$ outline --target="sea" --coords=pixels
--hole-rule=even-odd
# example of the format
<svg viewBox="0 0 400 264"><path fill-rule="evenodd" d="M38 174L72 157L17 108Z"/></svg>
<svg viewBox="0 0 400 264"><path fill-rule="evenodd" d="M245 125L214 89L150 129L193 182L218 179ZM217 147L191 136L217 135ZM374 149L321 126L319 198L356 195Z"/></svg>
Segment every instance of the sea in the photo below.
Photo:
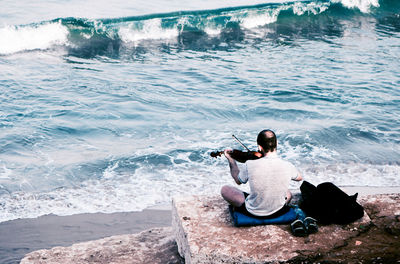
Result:
<svg viewBox="0 0 400 264"><path fill-rule="evenodd" d="M341 186L400 186L400 0L195 0L69 1L51 0L1 0L0 8L0 222L21 218L35 218L46 214L64 215L140 211L147 208L171 203L171 197L183 195L218 195L222 186L234 183L230 176L228 164L225 157L212 158L209 153L226 149L246 150L231 135L235 136L252 151L257 149L256 136L262 129L273 129L277 134L279 155L294 164L308 181L314 184L329 181ZM291 188L297 189L300 183L292 183Z"/></svg>

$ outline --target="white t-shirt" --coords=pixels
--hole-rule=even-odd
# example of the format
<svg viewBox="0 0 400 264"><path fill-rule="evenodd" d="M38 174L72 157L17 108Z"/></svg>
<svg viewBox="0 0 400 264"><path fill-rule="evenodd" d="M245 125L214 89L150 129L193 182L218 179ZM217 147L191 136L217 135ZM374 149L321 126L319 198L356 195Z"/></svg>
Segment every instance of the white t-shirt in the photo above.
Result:
<svg viewBox="0 0 400 264"><path fill-rule="evenodd" d="M285 198L289 187L290 181L296 179L298 175L298 171L293 164L278 157L277 153L273 152L259 159L246 161L245 168L241 170L238 176L240 181L243 183L249 182L250 188L250 195L246 198L245 205L247 210L251 213L258 216L268 216L280 210L285 204Z"/></svg>

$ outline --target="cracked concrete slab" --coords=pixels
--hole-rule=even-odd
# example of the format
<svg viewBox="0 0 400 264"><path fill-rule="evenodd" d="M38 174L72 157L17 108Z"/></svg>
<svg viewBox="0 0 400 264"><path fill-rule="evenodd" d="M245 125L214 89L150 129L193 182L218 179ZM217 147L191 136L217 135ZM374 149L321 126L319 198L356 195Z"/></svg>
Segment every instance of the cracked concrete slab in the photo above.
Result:
<svg viewBox="0 0 400 264"><path fill-rule="evenodd" d="M185 258L186 264L195 263L270 263L287 262L328 251L345 245L347 240L357 235L368 227L371 221L367 214L356 222L345 226L335 225L322 226L318 233L303 237L295 237L291 234L289 225L272 225L248 227L234 227L228 211L227 203L219 196L192 196L188 197L174 197L173 202L173 227L180 255Z"/></svg>

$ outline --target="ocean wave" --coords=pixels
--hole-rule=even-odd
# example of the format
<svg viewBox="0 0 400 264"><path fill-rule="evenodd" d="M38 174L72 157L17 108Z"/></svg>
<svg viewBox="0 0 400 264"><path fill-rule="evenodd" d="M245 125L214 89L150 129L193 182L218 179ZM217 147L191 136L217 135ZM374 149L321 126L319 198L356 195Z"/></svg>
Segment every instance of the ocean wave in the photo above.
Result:
<svg viewBox="0 0 400 264"><path fill-rule="evenodd" d="M336 3L341 3L344 7L349 8L356 8L360 10L361 12L365 13L369 13L372 7L379 7L379 0L334 0L331 2Z"/></svg>
<svg viewBox="0 0 400 264"><path fill-rule="evenodd" d="M49 22L27 26L7 26L0 29L0 55L10 54L22 51L41 50L45 50L57 45L67 45L69 32L66 26L62 25L61 20L57 22Z"/></svg>
<svg viewBox="0 0 400 264"><path fill-rule="evenodd" d="M142 23L142 27L136 29L133 24L128 25L120 27L118 31L119 38L124 42L135 42L135 43L139 41L153 39L153 40L162 39L169 39L178 37L179 31L177 27L171 28L163 28L161 19L157 18L153 19L147 20Z"/></svg>
<svg viewBox="0 0 400 264"><path fill-rule="evenodd" d="M125 139L113 144L117 145L114 152L93 142L85 142L80 139L76 142L70 140L66 143L55 144L54 151L36 149L29 160L22 163L20 154L14 162L0 161L0 222L20 218L33 218L48 214L65 215L101 212L105 213L137 211L159 204L169 203L173 196L197 194L202 195L218 194L221 187L226 184L233 183L229 173L229 168L224 158L213 159L208 154L213 150L220 150L228 147L241 147L227 135L205 130L180 133L174 131L162 134L164 141L157 145L158 137L143 142L143 148ZM324 130L314 130L308 125L306 134L292 127L291 132L279 131L279 152L282 157L294 163L307 180L316 184L325 181L330 181L341 186L400 186L400 165L396 158L398 154L398 148L392 151L383 141L373 144L376 134L352 128L331 126ZM252 133L239 133L244 144L253 149L254 143ZM378 146L385 150L382 154L394 158L382 160L375 159L381 150ZM368 139L368 144L351 144L351 141ZM64 135L64 131L60 131L55 127L57 134ZM362 158L363 152L373 153ZM297 183L293 183L292 188L298 189ZM191 134L188 139L183 134Z"/></svg>
<svg viewBox="0 0 400 264"><path fill-rule="evenodd" d="M278 22L290 24L301 22L301 16L314 17L327 12L339 14L348 11L370 14L376 9L380 7L380 2L376 0L333 0L329 1L299 1L276 4L264 4L244 7L224 8L215 10L189 11L110 19L99 19L93 20L77 18L62 18L30 25L12 26L6 26L0 29L0 55L6 55L26 51L51 49L57 46L63 46L70 54L85 57L107 54L128 48L132 45L136 46L143 41L159 41L177 43L188 38L195 38L199 36L214 37L219 35L225 36L234 29L232 34L238 33L243 35L245 31L253 31L261 27ZM392 0L381 1L385 7L385 3Z"/></svg>
<svg viewBox="0 0 400 264"><path fill-rule="evenodd" d="M231 181L225 161L217 160L218 166L202 166L195 169L188 167L189 162L175 163L174 169L159 169L155 171L150 168L139 168L134 173L121 169L121 163L115 162L104 169L102 177L96 180L90 180L83 182L78 187L62 187L51 191L38 193L26 192L7 192L0 184L0 222L21 218L35 218L45 214L68 215L83 213L93 213L100 212L105 213L139 211L158 204L168 204L174 195L190 195L194 194L205 195L218 194L221 187ZM298 166L307 180L317 184L327 181L331 181L340 186L400 186L399 178L400 168L399 164L385 164L385 165L349 162L350 163L324 163L309 165L305 164ZM182 161L188 160L187 152L179 156ZM300 186L293 182L291 187L296 189ZM327 150L321 150L321 156ZM380 177L383 173L386 177Z"/></svg>

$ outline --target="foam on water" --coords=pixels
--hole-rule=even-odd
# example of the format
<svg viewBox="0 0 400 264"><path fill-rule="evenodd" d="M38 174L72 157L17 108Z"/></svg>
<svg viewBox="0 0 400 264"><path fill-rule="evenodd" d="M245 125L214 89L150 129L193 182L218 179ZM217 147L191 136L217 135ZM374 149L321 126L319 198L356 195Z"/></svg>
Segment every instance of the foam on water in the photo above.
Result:
<svg viewBox="0 0 400 264"><path fill-rule="evenodd" d="M287 10L291 9L294 15L300 16L310 13L316 15L321 13L325 11L329 8L330 3L317 3L313 2L309 3L299 2L295 2L291 4L282 5L278 7L267 10L263 10L263 12L249 12L249 15L241 21L241 25L245 28L250 29L259 27L276 22L280 13Z"/></svg>
<svg viewBox="0 0 400 264"><path fill-rule="evenodd" d="M22 27L12 26L7 26L0 29L0 55L10 54L23 51L29 51L37 49L44 50L50 48L55 45L66 45L67 43L68 29L59 22L54 23L46 23L41 25L27 26Z"/></svg>
<svg viewBox="0 0 400 264"><path fill-rule="evenodd" d="M136 42L144 40L170 39L175 38L180 34L177 28L173 28L165 29L167 28L162 28L161 23L161 19L151 19L143 22L142 28L133 28L133 24L121 27L119 30L119 35L122 41L127 42Z"/></svg>
<svg viewBox="0 0 400 264"><path fill-rule="evenodd" d="M97 175L68 187L63 187L48 191L34 192L30 191L24 192L20 191L8 192L0 186L0 221L5 221L20 218L31 218L47 214L68 215L82 213L138 211L159 204L169 203L173 195L208 194L218 194L222 186L226 184L233 184L226 159L222 157L216 159L209 157L209 151L215 148L223 149L225 145L234 145L228 135L222 134L214 134L210 131L202 131L202 136L197 135L198 141L191 141L181 135L172 135L166 132L163 136L171 139L156 147L160 152L155 153L153 148L132 151L135 156L116 158L104 161L105 165L100 162L95 162L93 166L89 164L81 164L80 166L98 167L104 169ZM341 161L341 153L326 146L311 144L308 137L303 138L303 143L299 144L291 143L290 138L300 136L293 132L289 133L291 137L283 136L288 132L281 130L277 133L282 135L279 147L281 156L293 162L307 180L315 184L327 181L331 181L340 186L400 186L400 164L377 164L351 161L347 162ZM11 170L3 166L2 177L11 177L13 181L18 180L20 185L30 184L26 178L13 178ZM252 133L245 133L240 136L245 144L251 147ZM299 183L291 182L291 188L298 189ZM85 174L90 172L80 168L79 173ZM183 145L187 146L186 151L178 148ZM242 186L243 190L247 190L248 186ZM55 176L49 174L49 179Z"/></svg>
<svg viewBox="0 0 400 264"><path fill-rule="evenodd" d="M173 195L178 194L201 193L213 193L218 192L218 182L224 180L218 175L214 175L213 179L207 176L211 171L200 168L188 173L186 165L178 165L173 169L166 168L162 169L154 170L150 168L140 168L136 170L134 174L125 173L123 174L116 172L119 163L117 162L105 170L103 179L86 181L75 188L59 188L53 191L37 194L33 193L15 192L11 194L2 194L0 201L0 208L3 213L0 217L0 221L4 221L19 218L30 218L52 213L59 215L65 215L81 213L102 212L107 213L129 211L138 211L160 203L168 203ZM181 160L188 157L180 156Z"/></svg>
<svg viewBox="0 0 400 264"><path fill-rule="evenodd" d="M369 13L371 7L379 7L379 0L332 0L333 3L341 3L344 7L349 8L356 8L360 10L361 12L365 13Z"/></svg>
<svg viewBox="0 0 400 264"><path fill-rule="evenodd" d="M222 186L232 182L225 159L213 161L214 165L203 165L198 163L194 166L189 163L175 163L172 168L156 169L143 167L138 169L133 174L117 172L120 165L118 161L106 168L101 179L85 181L73 188L59 188L52 191L39 193L15 192L7 194L3 193L0 197L0 222L20 218L33 218L47 214L65 215L101 212L105 213L135 211L139 211L154 205L169 203L172 197L176 195L207 194L218 194ZM305 178L315 184L327 181L331 181L340 186L364 186L366 182L372 183L368 186L400 186L400 166L387 164L383 165L352 163L334 163L330 162L317 164L298 164L297 166ZM182 154L178 156L180 160L188 160L188 154ZM299 183L292 182L291 188L299 189ZM247 190L248 186L242 186L242 190ZM321 153L326 153L326 150L321 150Z"/></svg>
<svg viewBox="0 0 400 264"><path fill-rule="evenodd" d="M317 15L323 13L333 4L341 4L344 8L358 9L362 12L369 14L371 7L379 7L379 0L333 0L325 2L305 1L283 2L283 3L240 8L222 9L205 11L179 12L168 14L159 14L143 16L142 21L139 17L110 19L121 22L103 24L104 19L59 19L55 21L45 22L23 26L5 26L0 29L0 56L24 51L39 50L46 50L58 45L69 46L76 48L81 46L86 47L91 40L98 41L98 36L109 42L121 40L126 43L137 43L150 40L164 40L176 42L178 37L187 30L201 31L213 36L220 34L231 22L238 23L242 29L253 29L277 22L279 16L284 11L291 10L293 15L300 16L312 14ZM76 38L75 34L76 30L82 30L79 35L82 39Z"/></svg>
<svg viewBox="0 0 400 264"><path fill-rule="evenodd" d="M277 9L273 9L268 12L263 12L260 14L254 13L256 14L251 14L248 16L242 19L240 25L244 27L245 28L250 29L266 25L272 23L276 22L278 16L281 11L286 9L289 7L282 7Z"/></svg>
<svg viewBox="0 0 400 264"><path fill-rule="evenodd" d="M319 3L313 2L309 3L305 3L296 2L293 6L293 13L297 15L301 16L305 14L311 13L315 15L319 14L325 11L329 8L330 4L328 3Z"/></svg>

